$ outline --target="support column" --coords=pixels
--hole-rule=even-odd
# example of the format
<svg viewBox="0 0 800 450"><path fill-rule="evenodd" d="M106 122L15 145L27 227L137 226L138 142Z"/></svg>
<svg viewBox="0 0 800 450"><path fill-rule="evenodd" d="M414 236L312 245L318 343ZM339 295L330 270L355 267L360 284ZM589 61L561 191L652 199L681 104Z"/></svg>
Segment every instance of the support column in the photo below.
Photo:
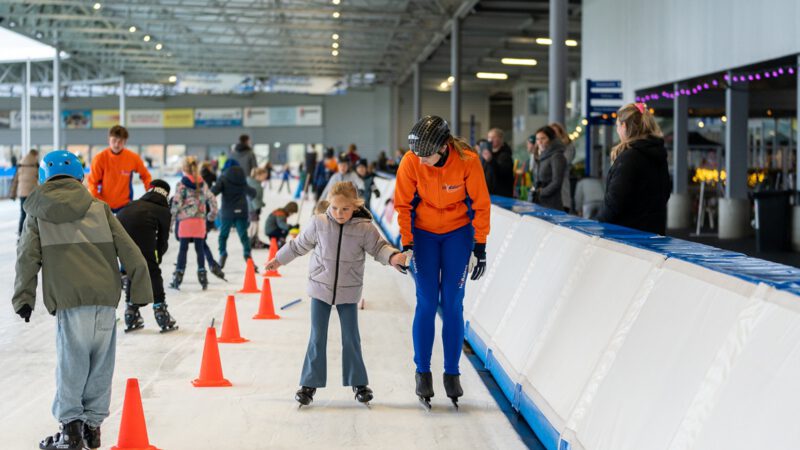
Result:
<svg viewBox="0 0 800 450"><path fill-rule="evenodd" d="M53 84L52 88L53 92L53 150L61 149L61 129L61 117L60 94L60 51L57 45L55 47L55 55L53 61Z"/></svg>
<svg viewBox="0 0 800 450"><path fill-rule="evenodd" d="M555 122L563 124L565 120L567 51L565 42L567 25L567 0L550 0L550 18L549 23L551 44L549 50L549 71L548 75L549 93L549 123Z"/></svg>
<svg viewBox="0 0 800 450"><path fill-rule="evenodd" d="M120 91L119 96L119 123L121 126L125 126L126 118L126 106L125 102L126 100L125 91L126 85L125 78L124 74L121 74L119 84Z"/></svg>
<svg viewBox="0 0 800 450"><path fill-rule="evenodd" d="M461 18L457 15L452 18L451 45L451 74L454 78L451 88L450 104L451 114L451 122L450 120L451 133L456 136L461 136L461 122L460 118L461 100L461 92L460 88L461 78L461 48L460 44L461 38L460 34L461 30Z"/></svg>
<svg viewBox="0 0 800 450"><path fill-rule="evenodd" d="M25 133L24 140L24 146L22 149L21 156L25 155L31 148L31 94L31 62L29 58L26 62L26 75L25 96L24 133Z"/></svg>
<svg viewBox="0 0 800 450"><path fill-rule="evenodd" d="M25 149L27 145L26 140L26 121L28 120L27 107L26 98L27 100L27 85L23 83L20 101L20 151L18 156L20 160L26 153ZM23 70L27 73L27 64Z"/></svg>
<svg viewBox="0 0 800 450"><path fill-rule="evenodd" d="M676 96L673 100L673 137L673 190L668 202L667 221L667 229L681 229L691 227L691 198L688 191L688 112L689 100L687 96ZM672 90L678 91L687 86L675 83Z"/></svg>
<svg viewBox="0 0 800 450"><path fill-rule="evenodd" d="M725 190L725 197L719 201L719 239L733 239L746 237L750 235L752 230L750 223L750 203L747 196L747 152L749 92L747 84L740 83L726 88L726 114L728 118L725 131L725 168L727 175ZM730 73L728 77L732 78L734 74Z"/></svg>
<svg viewBox="0 0 800 450"><path fill-rule="evenodd" d="M420 63L414 63L413 73L413 77L412 86L413 95L412 122L415 123L421 118L421 82Z"/></svg>
<svg viewBox="0 0 800 450"><path fill-rule="evenodd" d="M391 127L390 132L391 136L390 141L390 147L387 151L387 154L393 154L394 150L398 148L402 145L407 145L406 143L402 143L401 133L399 121L399 106L400 102L399 97L399 86L393 83L390 87L391 104L390 119L390 125Z"/></svg>

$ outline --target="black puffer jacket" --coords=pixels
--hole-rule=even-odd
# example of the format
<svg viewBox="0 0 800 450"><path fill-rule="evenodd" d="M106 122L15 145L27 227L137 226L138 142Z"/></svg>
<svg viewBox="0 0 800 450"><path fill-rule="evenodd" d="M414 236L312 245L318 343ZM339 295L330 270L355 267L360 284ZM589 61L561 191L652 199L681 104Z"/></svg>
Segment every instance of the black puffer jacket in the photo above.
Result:
<svg viewBox="0 0 800 450"><path fill-rule="evenodd" d="M630 143L632 147L620 153L610 169L607 177L603 208L597 220L644 231L664 235L666 226L667 203L671 190L671 179L668 170L667 154L663 138L650 137Z"/></svg>
<svg viewBox="0 0 800 450"><path fill-rule="evenodd" d="M117 213L116 217L139 248L148 261L156 255L159 263L168 248L168 243L171 214L167 199L161 194L151 191L145 193L142 197L130 203Z"/></svg>
<svg viewBox="0 0 800 450"><path fill-rule="evenodd" d="M248 211L247 196L255 197L256 191L247 184L245 174L242 168L237 164L230 164L222 173L210 191L216 195L222 194L222 199L220 213L221 220L248 219Z"/></svg>
<svg viewBox="0 0 800 450"><path fill-rule="evenodd" d="M514 184L513 157L510 147L505 143L497 152L493 152L491 160L484 166L486 182L490 194L508 197L513 197Z"/></svg>

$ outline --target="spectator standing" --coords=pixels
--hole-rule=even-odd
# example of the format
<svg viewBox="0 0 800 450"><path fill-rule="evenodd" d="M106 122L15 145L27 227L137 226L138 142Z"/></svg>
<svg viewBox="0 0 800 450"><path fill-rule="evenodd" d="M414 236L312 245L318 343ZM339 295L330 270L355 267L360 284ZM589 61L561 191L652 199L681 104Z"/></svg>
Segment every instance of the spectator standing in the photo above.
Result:
<svg viewBox="0 0 800 450"><path fill-rule="evenodd" d="M514 180L513 161L513 157L511 149L504 141L504 132L498 128L492 128L488 133L487 139L491 147L490 150L482 152L481 156L485 162L485 176L490 195L498 195L508 197L513 197Z"/></svg>
<svg viewBox="0 0 800 450"><path fill-rule="evenodd" d="M20 216L17 236L21 236L24 223L26 216L24 206L26 199L38 184L38 170L39 165L38 156L38 151L32 148L16 166L16 172L12 180L10 191L10 196L13 200L18 197L20 201Z"/></svg>

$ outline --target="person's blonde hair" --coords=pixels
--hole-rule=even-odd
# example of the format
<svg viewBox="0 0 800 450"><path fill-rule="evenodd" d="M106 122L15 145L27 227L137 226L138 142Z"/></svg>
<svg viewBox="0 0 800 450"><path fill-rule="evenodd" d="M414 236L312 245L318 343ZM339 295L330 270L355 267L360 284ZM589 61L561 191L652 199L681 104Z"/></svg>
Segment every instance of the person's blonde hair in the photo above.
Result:
<svg viewBox="0 0 800 450"><path fill-rule="evenodd" d="M462 160L466 160L468 158L467 153L477 154L474 148L467 142L463 138L457 137L451 135L448 139L447 144L455 149Z"/></svg>
<svg viewBox="0 0 800 450"><path fill-rule="evenodd" d="M563 126L560 123L554 122L549 125L551 129L555 132L557 136L565 145L571 143L571 140L567 134Z"/></svg>
<svg viewBox="0 0 800 450"><path fill-rule="evenodd" d="M328 194L327 199L330 202L334 196L341 196L351 201L353 205L356 209L364 205L365 201L358 194L357 188L352 182L346 181L342 181L333 185Z"/></svg>
<svg viewBox="0 0 800 450"><path fill-rule="evenodd" d="M194 178L194 183L198 183L203 180L200 178L200 174L199 165L196 156L185 156L182 166L182 171L190 175Z"/></svg>
<svg viewBox="0 0 800 450"><path fill-rule="evenodd" d="M314 214L324 214L328 208L330 203L326 200L320 200L315 207L314 212Z"/></svg>
<svg viewBox="0 0 800 450"><path fill-rule="evenodd" d="M620 108L617 112L617 122L626 124L626 135L621 138L621 142L612 149L611 156L612 162L623 152L631 147L633 142L650 137L663 137L663 134L654 117L644 103L630 103Z"/></svg>

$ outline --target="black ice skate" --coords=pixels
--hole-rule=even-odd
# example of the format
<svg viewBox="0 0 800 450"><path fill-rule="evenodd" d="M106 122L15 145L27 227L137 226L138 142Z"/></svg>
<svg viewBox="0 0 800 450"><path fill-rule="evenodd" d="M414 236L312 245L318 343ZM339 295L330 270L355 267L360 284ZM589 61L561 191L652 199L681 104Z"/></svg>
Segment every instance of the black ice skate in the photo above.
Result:
<svg viewBox="0 0 800 450"><path fill-rule="evenodd" d="M307 387L303 386L296 392L295 399L300 403L299 407L307 406L313 402L313 397L316 391L316 388Z"/></svg>
<svg viewBox="0 0 800 450"><path fill-rule="evenodd" d="M355 399L361 403L366 404L364 405L369 406L369 402L374 398L372 390L368 386L364 385L362 386L354 386L353 391L355 394Z"/></svg>
<svg viewBox="0 0 800 450"><path fill-rule="evenodd" d="M123 274L121 278L122 289L125 295L125 302L129 304L130 302L130 288L131 290L130 282L130 278L126 275L128 274Z"/></svg>
<svg viewBox="0 0 800 450"><path fill-rule="evenodd" d="M460 375L451 375L445 373L443 376L443 380L446 393L447 397L451 400L453 404L456 409L459 407L458 402L459 397L463 396L463 391L460 382Z"/></svg>
<svg viewBox="0 0 800 450"><path fill-rule="evenodd" d="M61 425L61 431L56 433L52 436L48 436L39 443L39 448L43 450L82 450L83 446L83 424L79 419L74 421Z"/></svg>
<svg viewBox="0 0 800 450"><path fill-rule="evenodd" d="M415 372L416 386L416 394L418 395L421 405L429 411L431 410L431 405L430 400L434 395L432 383L432 375L430 372L424 373Z"/></svg>
<svg viewBox="0 0 800 450"><path fill-rule="evenodd" d="M83 436L85 443L85 447L91 450L97 449L101 446L101 442L100 437L101 436L100 427L93 427L87 424L84 424L83 429Z"/></svg>
<svg viewBox="0 0 800 450"><path fill-rule="evenodd" d="M220 268L224 268L227 260L227 254L223 255L220 255L219 264Z"/></svg>
<svg viewBox="0 0 800 450"><path fill-rule="evenodd" d="M225 280L225 275L221 268L219 264L214 264L210 266L210 272L217 277L227 282L226 278Z"/></svg>
<svg viewBox="0 0 800 450"><path fill-rule="evenodd" d="M170 314L167 309L167 305L165 303L161 303L154 306L154 313L155 319L157 323L161 329L161 333L169 332L178 329L176 322Z"/></svg>
<svg viewBox="0 0 800 450"><path fill-rule="evenodd" d="M183 279L184 272L182 271L176 270L173 274L173 279L171 283L170 282L170 287L174 289L179 290L181 284Z"/></svg>
<svg viewBox="0 0 800 450"><path fill-rule="evenodd" d="M124 318L126 327L125 332L126 333L140 329L144 327L144 323L139 311L139 307L135 305L128 304L125 313Z"/></svg>
<svg viewBox="0 0 800 450"><path fill-rule="evenodd" d="M198 270L197 275L198 276L198 280L203 290L206 290L208 286L208 282L207 273L205 270Z"/></svg>

